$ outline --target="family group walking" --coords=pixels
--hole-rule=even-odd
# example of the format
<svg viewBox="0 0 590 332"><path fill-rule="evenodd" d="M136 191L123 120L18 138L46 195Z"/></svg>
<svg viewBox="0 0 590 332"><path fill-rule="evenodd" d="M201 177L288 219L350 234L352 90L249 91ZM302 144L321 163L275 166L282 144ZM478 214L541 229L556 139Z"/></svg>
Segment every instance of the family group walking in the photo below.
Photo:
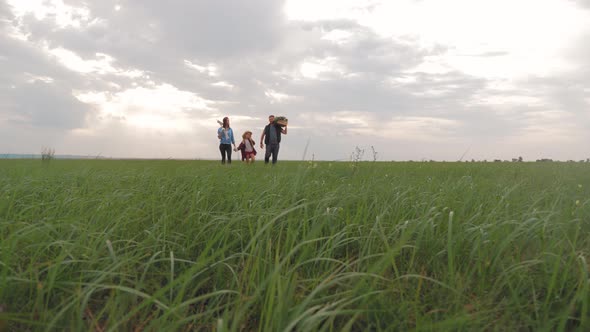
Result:
<svg viewBox="0 0 590 332"><path fill-rule="evenodd" d="M220 141L219 149L221 153L222 160L222 164L226 163L231 164L232 146L233 144L233 151L241 151L242 161L249 163L254 163L257 152L255 148L255 142L252 138L252 131L246 131L242 136L242 141L237 148L236 146L233 131L230 125L229 118L226 116L220 124L221 126L218 130L218 137ZM265 127L260 138L260 148L264 149L266 145L265 159L265 163L268 164L272 156L272 163L276 164L278 156L282 134L287 135L287 123L280 124L275 121L275 116L271 114L268 118L269 122Z"/></svg>

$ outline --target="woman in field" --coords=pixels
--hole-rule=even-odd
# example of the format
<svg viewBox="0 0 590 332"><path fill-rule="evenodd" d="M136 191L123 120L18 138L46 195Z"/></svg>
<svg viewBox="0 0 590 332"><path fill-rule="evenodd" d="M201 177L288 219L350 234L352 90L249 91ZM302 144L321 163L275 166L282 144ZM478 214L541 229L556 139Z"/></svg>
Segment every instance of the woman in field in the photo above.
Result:
<svg viewBox="0 0 590 332"><path fill-rule="evenodd" d="M236 149L235 142L232 128L230 126L229 117L224 117L222 123L219 124L223 125L218 129L218 137L220 140L219 150L220 150L222 158L222 164L226 164L226 156L228 164L231 164L231 160L232 150L231 145L233 144L234 148L234 152Z"/></svg>
<svg viewBox="0 0 590 332"><path fill-rule="evenodd" d="M242 155L242 161L245 161L247 163L252 163L255 161L255 157L257 153L255 149L255 142L252 138L252 132L250 131L246 131L242 136L243 140L238 147L238 150L240 150Z"/></svg>

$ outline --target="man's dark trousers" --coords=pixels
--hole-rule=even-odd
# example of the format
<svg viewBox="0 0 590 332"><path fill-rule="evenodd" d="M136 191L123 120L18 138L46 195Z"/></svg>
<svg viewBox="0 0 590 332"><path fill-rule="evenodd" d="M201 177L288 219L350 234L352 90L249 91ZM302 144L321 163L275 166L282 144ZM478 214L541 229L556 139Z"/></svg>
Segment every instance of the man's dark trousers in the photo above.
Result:
<svg viewBox="0 0 590 332"><path fill-rule="evenodd" d="M270 144L266 146L265 160L265 164L269 163L270 156L272 155L272 163L275 164L276 164L277 161L280 144Z"/></svg>

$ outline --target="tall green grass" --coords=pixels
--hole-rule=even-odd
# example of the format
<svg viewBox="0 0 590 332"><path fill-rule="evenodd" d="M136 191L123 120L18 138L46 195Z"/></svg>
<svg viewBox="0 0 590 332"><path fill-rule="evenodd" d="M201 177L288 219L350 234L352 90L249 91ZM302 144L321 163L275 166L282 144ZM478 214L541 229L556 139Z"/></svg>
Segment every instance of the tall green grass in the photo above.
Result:
<svg viewBox="0 0 590 332"><path fill-rule="evenodd" d="M489 164L441 163L314 163L281 162L275 167L238 164L224 167L213 162L179 161L52 161L46 165L38 161L0 161L0 306L0 322L9 330L206 330L231 331L486 330L590 330L590 168L588 164L542 163Z"/></svg>

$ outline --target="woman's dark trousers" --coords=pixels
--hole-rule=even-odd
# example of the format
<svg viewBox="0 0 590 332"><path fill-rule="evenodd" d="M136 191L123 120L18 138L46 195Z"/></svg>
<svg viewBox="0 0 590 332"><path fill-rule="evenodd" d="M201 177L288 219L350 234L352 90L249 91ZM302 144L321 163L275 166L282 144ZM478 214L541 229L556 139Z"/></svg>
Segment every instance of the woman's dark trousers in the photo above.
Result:
<svg viewBox="0 0 590 332"><path fill-rule="evenodd" d="M226 154L227 156L227 161L230 165L231 163L231 157L232 153L231 144L220 144L219 149L221 153L222 159L222 164L225 164L226 162Z"/></svg>

